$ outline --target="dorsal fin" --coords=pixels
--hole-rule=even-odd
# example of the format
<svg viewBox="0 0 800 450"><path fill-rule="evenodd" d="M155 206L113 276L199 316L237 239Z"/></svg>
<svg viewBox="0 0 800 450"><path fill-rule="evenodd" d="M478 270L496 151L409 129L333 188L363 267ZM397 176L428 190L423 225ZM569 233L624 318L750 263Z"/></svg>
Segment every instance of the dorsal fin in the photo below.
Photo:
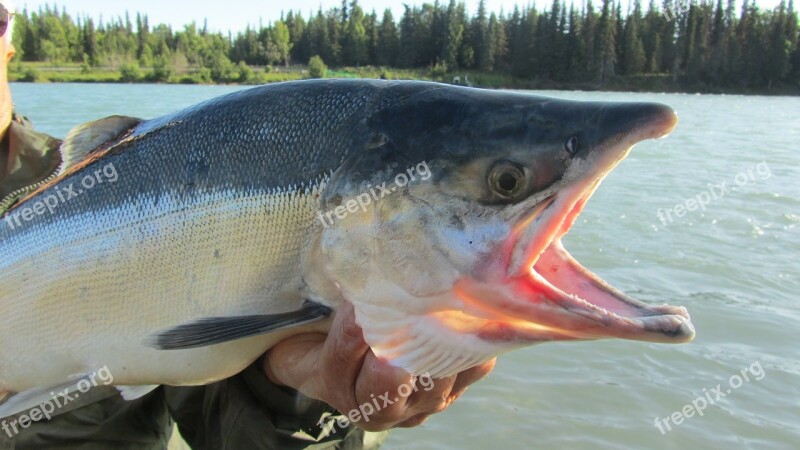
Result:
<svg viewBox="0 0 800 450"><path fill-rule="evenodd" d="M115 115L77 126L68 133L61 146L62 165L58 175L65 173L70 168L82 161L95 150L107 142L111 141L140 123L142 119L126 116Z"/></svg>

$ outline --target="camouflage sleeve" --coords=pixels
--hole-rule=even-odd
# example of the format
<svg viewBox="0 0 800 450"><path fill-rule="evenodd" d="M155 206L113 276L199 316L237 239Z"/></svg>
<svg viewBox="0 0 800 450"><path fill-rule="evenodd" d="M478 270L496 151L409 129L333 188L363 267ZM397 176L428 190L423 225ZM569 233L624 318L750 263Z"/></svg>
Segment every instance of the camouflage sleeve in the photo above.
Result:
<svg viewBox="0 0 800 450"><path fill-rule="evenodd" d="M263 374L257 362L238 375L206 386L188 387L162 387L150 394L135 401L126 401L114 392L110 397L100 392L96 399L87 398L75 403L77 409L66 408L50 420L25 421L25 428L19 427L19 418L5 418L10 433L0 433L0 450L56 449L105 450L111 448L126 450L180 450L170 439L174 419L187 444L194 450L232 450L247 449L258 450L331 449L354 450L378 448L387 433L367 433L346 423L340 414L323 403L303 396L295 391L272 384Z"/></svg>
<svg viewBox="0 0 800 450"><path fill-rule="evenodd" d="M125 450L165 450L171 435L172 421L167 413L162 387L149 395L133 401L125 401L115 392L110 392L110 397L102 390L90 391L86 398L81 398L59 409L59 414L48 420L30 421L30 414L25 419L21 419L21 415L0 419L0 425L5 425L0 435L0 450L106 450L111 448Z"/></svg>
<svg viewBox="0 0 800 450"><path fill-rule="evenodd" d="M0 140L0 214L18 199L35 188L53 174L61 162L61 156L59 150L61 141L41 133L35 131L30 123L15 115L11 124Z"/></svg>
<svg viewBox="0 0 800 450"><path fill-rule="evenodd" d="M236 376L207 386L189 387L165 387L166 399L170 412L186 442L195 450L204 449L226 450L243 449L306 449L310 450L331 449L345 449L349 450L375 448L386 433L366 433L352 426L340 428L335 423L340 414L324 403L310 399L292 390L272 384L260 369L260 363L255 363Z"/></svg>

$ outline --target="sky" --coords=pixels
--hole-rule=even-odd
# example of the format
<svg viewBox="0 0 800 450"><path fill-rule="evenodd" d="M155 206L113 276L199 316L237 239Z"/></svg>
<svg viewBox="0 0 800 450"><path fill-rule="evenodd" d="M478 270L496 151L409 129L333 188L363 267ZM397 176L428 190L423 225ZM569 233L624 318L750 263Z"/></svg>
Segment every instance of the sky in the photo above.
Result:
<svg viewBox="0 0 800 450"><path fill-rule="evenodd" d="M280 18L281 11L300 10L306 18L311 11L315 12L321 5L324 10L341 5L341 0L229 0L225 1L193 0L139 0L135 2L100 0L69 0L55 2L60 7L65 4L68 11L73 17L87 15L97 20L101 15L105 18L123 16L127 8L134 20L136 12L147 13L150 26L160 23L167 23L178 29L194 20L200 25L206 18L210 31L241 31L249 24L257 26L262 21L266 24ZM414 5L423 4L424 0L360 0L359 3L366 12L377 11L380 16L385 8L391 8L397 21L403 13L403 3ZM534 3L540 8L549 6L553 0L486 0L487 10L499 13L502 7L506 12L512 11L515 4L521 5ZM26 6L30 9L37 9L46 4L54 5L53 0L13 0L19 10ZM781 0L755 0L761 8L774 8ZM471 15L476 12L479 0L464 0ZM577 6L584 0L566 0L567 5L574 1ZM596 6L602 0L594 0ZM627 0L623 0L623 7L627 4ZM643 0L645 6L650 0ZM737 0L737 6L741 4L741 0ZM449 0L440 0L441 4Z"/></svg>

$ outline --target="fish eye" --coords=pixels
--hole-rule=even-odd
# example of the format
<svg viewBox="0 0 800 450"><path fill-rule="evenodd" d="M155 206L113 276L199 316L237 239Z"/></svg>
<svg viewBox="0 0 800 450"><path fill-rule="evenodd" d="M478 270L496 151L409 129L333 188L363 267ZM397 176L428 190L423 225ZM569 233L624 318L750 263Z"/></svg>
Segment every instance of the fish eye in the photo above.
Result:
<svg viewBox="0 0 800 450"><path fill-rule="evenodd" d="M491 169L488 180L490 189L504 199L511 199L520 193L526 185L526 177L524 169L518 165L509 161L504 160L496 163Z"/></svg>
<svg viewBox="0 0 800 450"><path fill-rule="evenodd" d="M570 156L574 156L577 153L578 149L578 138L575 136L571 136L565 143L565 149Z"/></svg>

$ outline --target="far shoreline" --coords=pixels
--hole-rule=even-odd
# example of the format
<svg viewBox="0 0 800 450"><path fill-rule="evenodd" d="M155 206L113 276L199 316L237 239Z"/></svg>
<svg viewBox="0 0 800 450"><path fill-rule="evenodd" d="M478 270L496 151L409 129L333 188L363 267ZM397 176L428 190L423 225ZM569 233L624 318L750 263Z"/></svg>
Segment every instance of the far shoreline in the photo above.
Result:
<svg viewBox="0 0 800 450"><path fill-rule="evenodd" d="M499 72L484 73L472 71L449 73L439 73L433 69L403 69L365 66L328 69L324 78L351 78L431 81L493 89L650 93L730 95L800 96L800 82L795 86L785 84L769 89L738 88L703 84L687 85L675 80L669 74L611 78L604 83L595 83L526 79ZM247 82L209 82L197 76L199 68L188 69L178 74L173 74L166 80L155 80L148 76L146 69L133 79L129 74L127 79L120 71L112 68L94 68L89 70L78 65L49 66L39 63L17 63L9 66L9 81L21 83L81 83L193 85L247 86L305 79L310 78L306 66L296 66L273 68L249 66L250 74Z"/></svg>

